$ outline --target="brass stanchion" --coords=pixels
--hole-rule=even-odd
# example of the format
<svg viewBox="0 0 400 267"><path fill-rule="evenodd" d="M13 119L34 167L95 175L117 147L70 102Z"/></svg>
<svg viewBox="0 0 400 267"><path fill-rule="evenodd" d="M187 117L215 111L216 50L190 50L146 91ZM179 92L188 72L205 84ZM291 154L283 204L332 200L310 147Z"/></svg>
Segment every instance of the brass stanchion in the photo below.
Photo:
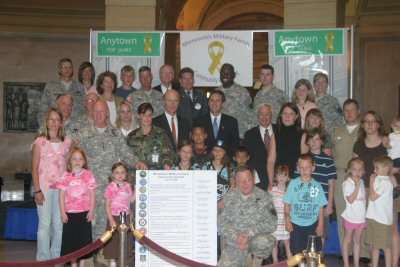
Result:
<svg viewBox="0 0 400 267"><path fill-rule="evenodd" d="M291 258L287 260L288 267L289 266L294 266L299 265L297 266L317 267L326 267L326 265L325 264L321 262L322 254L316 250L316 240L314 240L318 237L314 235L310 235L308 238L308 242L307 249L305 250L301 253L295 255Z"/></svg>
<svg viewBox="0 0 400 267"><path fill-rule="evenodd" d="M126 212L122 212L124 211L120 212L120 217L119 234L120 244L119 246L120 250L119 263L119 267L124 267L126 266L127 254L127 237L128 227L126 223Z"/></svg>

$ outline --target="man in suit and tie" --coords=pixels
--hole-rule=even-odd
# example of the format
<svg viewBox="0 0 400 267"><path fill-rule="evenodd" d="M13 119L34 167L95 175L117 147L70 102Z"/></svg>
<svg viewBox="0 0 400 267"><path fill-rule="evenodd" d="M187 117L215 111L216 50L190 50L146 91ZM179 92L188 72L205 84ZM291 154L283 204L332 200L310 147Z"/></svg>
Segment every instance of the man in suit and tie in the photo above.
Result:
<svg viewBox="0 0 400 267"><path fill-rule="evenodd" d="M164 64L164 65L160 67L159 73L161 84L154 87L153 89L158 91L162 93L164 95L167 91L172 89L177 90L179 89L179 85L173 84L174 74L174 68L172 65L168 64Z"/></svg>
<svg viewBox="0 0 400 267"><path fill-rule="evenodd" d="M244 139L244 144L247 148L250 156L249 165L255 168L259 176L261 182L256 185L264 190L268 190L269 185L269 181L267 171L267 164L266 164L268 156L271 137L273 133L273 125L271 124L272 114L272 109L271 105L267 104L260 104L258 107L258 119L259 125L245 132ZM273 178L271 176L271 181Z"/></svg>
<svg viewBox="0 0 400 267"><path fill-rule="evenodd" d="M180 70L180 79L181 87L178 91L180 95L180 101L178 111L179 116L187 120L190 126L192 126L194 120L200 116L208 114L209 111L208 106L207 99L203 92L197 91L193 89L194 81L194 72L190 67L186 67Z"/></svg>
<svg viewBox="0 0 400 267"><path fill-rule="evenodd" d="M153 119L153 123L154 125L163 129L167 132L172 146L171 149L176 151L177 144L185 140L190 140L190 127L186 120L181 118L177 116L177 112L179 103L179 95L177 91L173 90L168 90L163 97L165 110L164 114L158 116Z"/></svg>
<svg viewBox="0 0 400 267"><path fill-rule="evenodd" d="M212 148L216 141L217 140L223 140L228 148L228 152L232 160L239 143L239 134L238 123L236 119L231 116L222 113L222 109L225 103L225 94L221 91L218 90L211 92L208 103L210 109L210 113L199 117L195 120L194 125L199 125L204 127L206 131L207 135L206 143L207 147Z"/></svg>

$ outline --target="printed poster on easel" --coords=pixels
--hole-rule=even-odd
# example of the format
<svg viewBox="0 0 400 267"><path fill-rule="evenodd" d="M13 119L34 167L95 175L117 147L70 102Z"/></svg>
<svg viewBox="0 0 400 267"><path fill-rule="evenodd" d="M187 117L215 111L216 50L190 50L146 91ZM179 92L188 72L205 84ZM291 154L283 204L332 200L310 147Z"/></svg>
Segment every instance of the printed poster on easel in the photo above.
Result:
<svg viewBox="0 0 400 267"><path fill-rule="evenodd" d="M135 227L145 233L147 237L159 245L172 252L189 259L206 264L217 265L217 182L217 171L211 171L141 171L137 170L136 175L136 206ZM135 248L135 267L156 267L179 266L174 262L154 252L136 241Z"/></svg>

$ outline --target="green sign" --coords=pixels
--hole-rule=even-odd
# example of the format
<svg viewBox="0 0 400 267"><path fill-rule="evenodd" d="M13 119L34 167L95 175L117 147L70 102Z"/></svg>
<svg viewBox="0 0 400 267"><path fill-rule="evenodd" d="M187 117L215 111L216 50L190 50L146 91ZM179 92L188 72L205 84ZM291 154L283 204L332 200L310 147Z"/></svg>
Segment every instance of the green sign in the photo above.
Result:
<svg viewBox="0 0 400 267"><path fill-rule="evenodd" d="M156 57L160 56L160 33L128 32L99 32L97 38L98 56L110 56L133 57Z"/></svg>
<svg viewBox="0 0 400 267"><path fill-rule="evenodd" d="M275 31L275 56L304 55L316 54L331 55L343 55L344 49L344 29L332 29L330 30L309 30L287 31Z"/></svg>

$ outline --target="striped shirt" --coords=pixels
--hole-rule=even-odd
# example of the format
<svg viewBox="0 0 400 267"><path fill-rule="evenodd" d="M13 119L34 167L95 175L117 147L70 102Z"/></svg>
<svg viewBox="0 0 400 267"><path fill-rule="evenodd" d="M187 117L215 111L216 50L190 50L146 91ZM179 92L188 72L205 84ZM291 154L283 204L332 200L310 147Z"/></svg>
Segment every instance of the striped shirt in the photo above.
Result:
<svg viewBox="0 0 400 267"><path fill-rule="evenodd" d="M336 180L337 178L336 168L333 159L323 152L322 153L322 150L320 154L314 154L310 152L309 154L313 157L315 164L315 169L312 175L312 178L319 182L321 185L324 191L326 197L328 200L329 185L328 183L330 179ZM298 171L296 170L294 174L294 177L298 177L299 175Z"/></svg>

